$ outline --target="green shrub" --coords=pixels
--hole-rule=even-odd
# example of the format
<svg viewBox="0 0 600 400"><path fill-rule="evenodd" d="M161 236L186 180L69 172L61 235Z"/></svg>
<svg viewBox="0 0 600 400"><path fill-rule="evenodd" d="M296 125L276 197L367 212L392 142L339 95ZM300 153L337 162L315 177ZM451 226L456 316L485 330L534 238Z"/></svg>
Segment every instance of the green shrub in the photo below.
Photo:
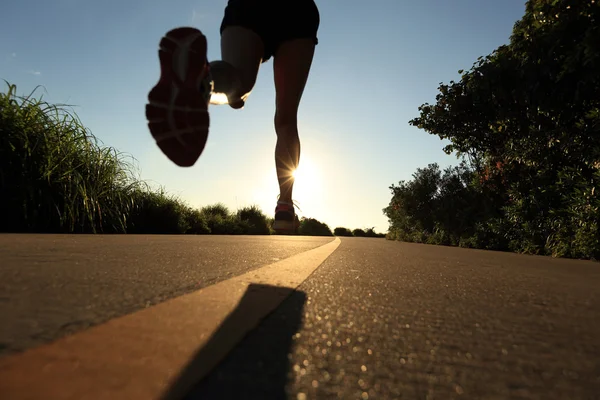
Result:
<svg viewBox="0 0 600 400"><path fill-rule="evenodd" d="M163 189L156 191L146 190L137 190L132 197L133 201L133 205L129 216L127 232L137 234L180 234L187 233L191 228L189 216L189 207L175 197L167 195Z"/></svg>
<svg viewBox="0 0 600 400"><path fill-rule="evenodd" d="M353 236L358 237L366 237L366 233L363 229L357 228L352 231Z"/></svg>
<svg viewBox="0 0 600 400"><path fill-rule="evenodd" d="M352 232L351 230L344 227L336 227L334 230L334 235L337 236L352 236Z"/></svg>
<svg viewBox="0 0 600 400"><path fill-rule="evenodd" d="M96 139L82 124L74 112L64 105L53 105L32 97L35 91L27 97L16 96L16 86L8 84L8 91L0 94L0 193L0 206L4 211L0 220L0 231L24 232L125 232L126 221L131 205L131 193L139 186L133 175L134 169L126 157L112 148L101 146Z"/></svg>
<svg viewBox="0 0 600 400"><path fill-rule="evenodd" d="M321 222L315 219L311 218L307 218L303 217L300 221L300 225L298 230L298 234L302 235L311 236L334 236L327 224Z"/></svg>
<svg viewBox="0 0 600 400"><path fill-rule="evenodd" d="M271 232L269 220L265 214L256 206L251 206L242 208L237 211L237 217L243 226L244 234L257 235L267 235Z"/></svg>
<svg viewBox="0 0 600 400"><path fill-rule="evenodd" d="M221 203L217 203L217 204L206 206L201 209L201 213L208 217L213 216L219 216L223 218L229 217L230 216L230 212L228 208L223 204Z"/></svg>
<svg viewBox="0 0 600 400"><path fill-rule="evenodd" d="M185 214L187 229L185 233L190 234L209 234L211 233L210 229L206 220L202 214L199 210L188 207Z"/></svg>

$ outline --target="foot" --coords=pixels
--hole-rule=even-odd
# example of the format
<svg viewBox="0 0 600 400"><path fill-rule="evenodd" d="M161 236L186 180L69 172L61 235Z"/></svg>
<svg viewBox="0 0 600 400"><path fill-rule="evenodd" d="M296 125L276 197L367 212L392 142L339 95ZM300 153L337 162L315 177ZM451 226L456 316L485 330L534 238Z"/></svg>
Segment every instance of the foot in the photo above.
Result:
<svg viewBox="0 0 600 400"><path fill-rule="evenodd" d="M275 211L275 217L273 225L273 229L279 234L291 234L296 233L299 226L298 216L295 213L294 205L286 202L278 201Z"/></svg>
<svg viewBox="0 0 600 400"><path fill-rule="evenodd" d="M220 105L228 103L231 108L238 109L244 108L245 103L245 98L239 94L242 85L240 79L239 73L230 63L220 60L215 60L210 63L210 68L212 77L214 80L213 95L211 99L210 104Z"/></svg>
<svg viewBox="0 0 600 400"><path fill-rule="evenodd" d="M149 93L146 114L149 129L161 151L177 165L184 167L193 166L203 151L207 141L209 128L208 102L210 98L212 83L207 58L207 39L198 29L184 27L171 30L161 39L159 54L161 73L159 81Z"/></svg>

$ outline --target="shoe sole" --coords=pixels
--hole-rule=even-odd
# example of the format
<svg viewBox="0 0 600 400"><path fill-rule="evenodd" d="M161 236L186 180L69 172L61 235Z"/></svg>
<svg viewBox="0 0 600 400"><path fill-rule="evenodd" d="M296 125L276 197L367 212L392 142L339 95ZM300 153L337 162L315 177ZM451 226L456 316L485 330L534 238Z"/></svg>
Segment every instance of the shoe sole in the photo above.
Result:
<svg viewBox="0 0 600 400"><path fill-rule="evenodd" d="M146 107L146 115L149 129L157 144L164 154L177 165L184 167L192 166L201 155L207 142L210 122L208 112L208 102L204 99L200 90L201 85L208 72L206 63L207 43L206 38L199 30L192 28L177 28L168 32L160 41L159 56L161 74L158 82L151 90L148 95L148 103Z"/></svg>

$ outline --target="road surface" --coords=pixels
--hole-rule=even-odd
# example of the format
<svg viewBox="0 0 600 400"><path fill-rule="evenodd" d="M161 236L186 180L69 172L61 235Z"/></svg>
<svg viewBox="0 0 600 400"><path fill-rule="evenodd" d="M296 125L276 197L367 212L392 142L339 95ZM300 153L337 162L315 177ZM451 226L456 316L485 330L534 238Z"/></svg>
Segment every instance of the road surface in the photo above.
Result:
<svg viewBox="0 0 600 400"><path fill-rule="evenodd" d="M0 355L25 349L116 317L207 286L326 243L332 238L303 238L219 236L152 236L36 235L0 235L0 314L7 323L0 328Z"/></svg>
<svg viewBox="0 0 600 400"><path fill-rule="evenodd" d="M127 397L175 399L272 398L309 399L450 399L455 398L600 399L600 267L598 263L394 242L377 239L283 237L68 236L0 235L0 308L3 318L0 340L5 347L0 360L0 398L5 393L16 399L35 398L34 382L59 398L70 398L64 393L96 393L96 398L116 398L129 389ZM119 369L119 377L98 378Z"/></svg>

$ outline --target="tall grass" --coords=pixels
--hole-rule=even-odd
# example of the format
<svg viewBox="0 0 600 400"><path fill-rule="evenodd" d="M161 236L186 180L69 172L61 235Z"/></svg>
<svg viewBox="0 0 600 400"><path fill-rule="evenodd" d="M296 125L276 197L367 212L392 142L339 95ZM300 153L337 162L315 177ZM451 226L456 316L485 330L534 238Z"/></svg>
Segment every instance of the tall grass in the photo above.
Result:
<svg viewBox="0 0 600 400"><path fill-rule="evenodd" d="M93 135L83 125L75 113L67 105L53 105L32 96L38 88L27 96L16 96L16 86L7 83L9 91L0 94L0 193L0 206L3 210L0 227L3 231L26 232L125 232L127 224L127 216L132 206L132 194L139 186L133 174L134 168L125 156L113 148L101 146Z"/></svg>

